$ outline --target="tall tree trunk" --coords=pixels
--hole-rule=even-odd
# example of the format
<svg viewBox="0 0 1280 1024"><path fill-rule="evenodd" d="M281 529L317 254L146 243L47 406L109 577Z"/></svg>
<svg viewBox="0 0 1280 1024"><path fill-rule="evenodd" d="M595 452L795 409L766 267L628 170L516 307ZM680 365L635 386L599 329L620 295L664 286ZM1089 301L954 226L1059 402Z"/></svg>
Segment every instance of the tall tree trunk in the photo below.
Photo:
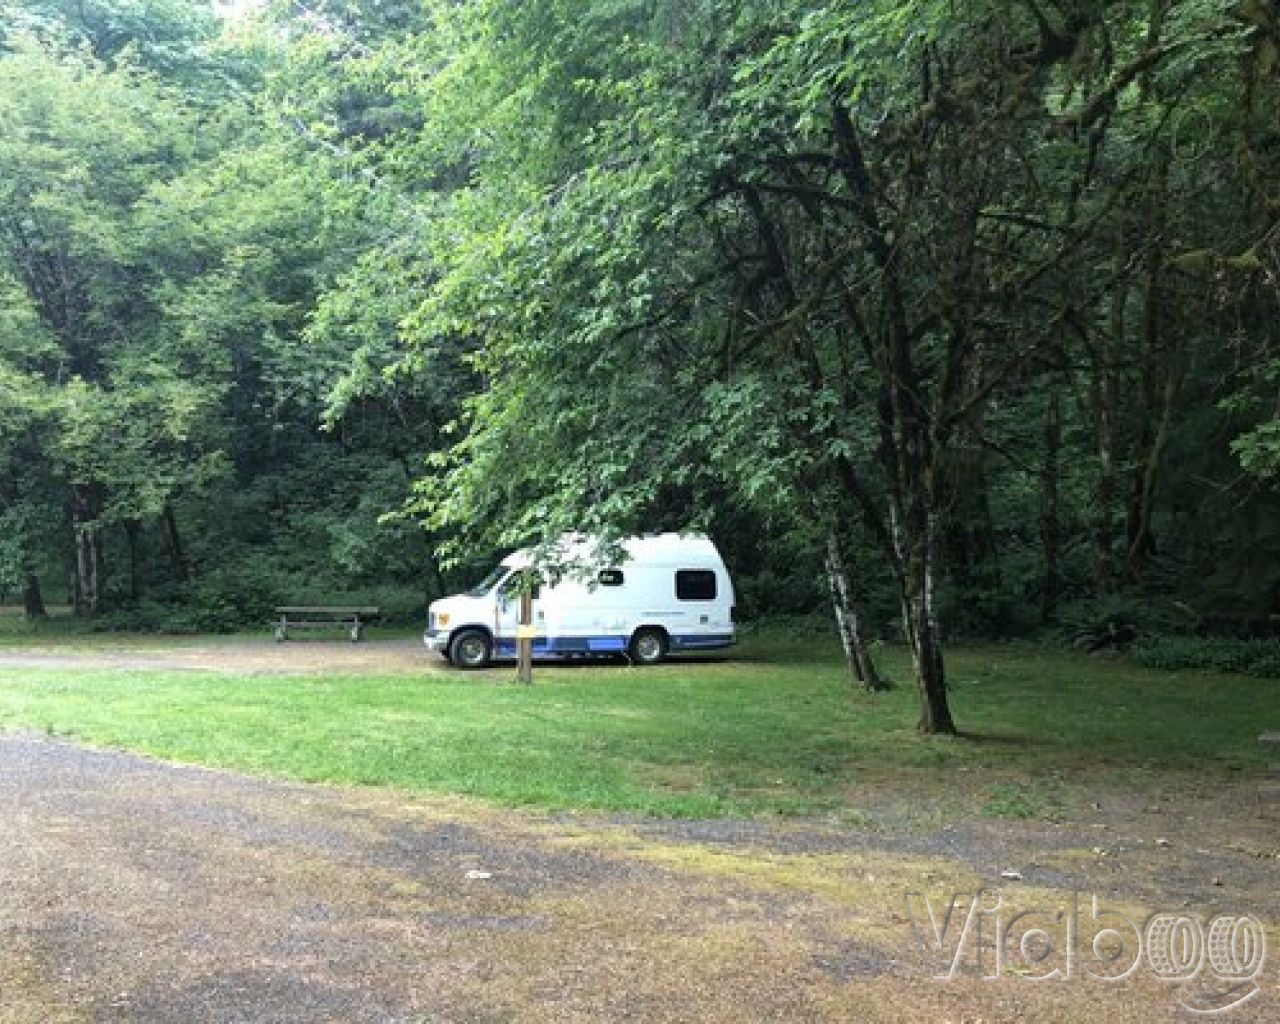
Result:
<svg viewBox="0 0 1280 1024"><path fill-rule="evenodd" d="M136 519L128 519L123 524L129 555L129 595L131 600L136 602L141 595L139 538L140 528L140 522Z"/></svg>
<svg viewBox="0 0 1280 1024"><path fill-rule="evenodd" d="M1135 471L1130 512L1128 517L1129 531L1128 537L1129 543L1127 564L1130 577L1134 582L1140 582L1145 572L1148 560L1157 550L1151 524L1155 501L1155 494L1159 471L1169 436L1172 417L1177 401L1180 380L1171 366L1167 371L1162 392L1162 403L1155 429Z"/></svg>
<svg viewBox="0 0 1280 1024"><path fill-rule="evenodd" d="M880 388L878 411L880 439L878 456L887 478L894 567L903 599L904 628L911 646L922 707L919 729L926 733L955 733L948 703L936 605L935 546L935 505L939 447L934 438L931 417L923 402L929 388L915 364L905 295L896 248L885 229L876 206L872 182L850 110L838 101L834 106L832 126L842 175L848 183L868 254L879 271L878 292L881 321L872 344L872 363ZM954 338L938 389L945 405L936 411L945 421L963 362L959 356L968 340Z"/></svg>
<svg viewBox="0 0 1280 1024"><path fill-rule="evenodd" d="M424 561L427 578L428 599L433 600L447 594L444 578L433 550L429 549Z"/></svg>
<svg viewBox="0 0 1280 1024"><path fill-rule="evenodd" d="M1138 360L1141 386L1137 389L1141 403L1139 435L1134 454L1134 468L1126 519L1127 556L1125 566L1131 582L1140 583L1156 547L1152 529L1152 515L1159 470L1179 389L1179 376L1176 351L1162 344L1161 311L1163 292L1161 285L1164 245L1151 244L1147 252ZM1149 219L1148 238L1161 238L1163 230L1164 167L1162 163L1157 173L1158 190Z"/></svg>
<svg viewBox="0 0 1280 1024"><path fill-rule="evenodd" d="M82 616L96 616L102 609L101 581L101 538L97 528L90 525L83 525L76 528L76 614Z"/></svg>
<svg viewBox="0 0 1280 1024"><path fill-rule="evenodd" d="M169 558L172 575L177 582L187 582L190 578L190 570L185 558L175 515L171 504L166 503L163 510L160 521L164 543Z"/></svg>
<svg viewBox="0 0 1280 1024"><path fill-rule="evenodd" d="M1117 237L1114 261L1118 279L1112 296L1107 329L1100 331L1091 384L1092 417L1097 466L1093 498L1093 543L1095 586L1100 595L1115 590L1119 575L1115 559L1117 508L1123 509L1124 499L1118 465L1120 404L1123 388L1116 362L1118 352L1122 351L1128 328L1127 306L1130 288L1124 271L1131 256L1121 231Z"/></svg>
<svg viewBox="0 0 1280 1024"><path fill-rule="evenodd" d="M998 603L994 598L1002 593L999 545L988 480L987 459L982 450L961 450L949 461L942 501L938 504L947 511L943 517L945 541L941 560L946 569L947 578L964 604L961 614L967 624L989 629L998 625Z"/></svg>
<svg viewBox="0 0 1280 1024"><path fill-rule="evenodd" d="M904 626L910 646L921 700L920 732L928 734L954 734L956 730L949 708L937 604L937 531L936 500L940 459L920 397L923 388L912 359L906 330L892 330L888 356L892 370L887 374L889 402L881 414L889 417L881 426L881 450L889 481L889 500L895 552L894 560L903 599Z"/></svg>
<svg viewBox="0 0 1280 1024"><path fill-rule="evenodd" d="M1043 622L1051 621L1056 611L1061 592L1061 573L1059 561L1060 535L1059 502L1059 470L1061 441L1061 412L1059 396L1056 390L1051 394L1045 410L1044 431L1044 460L1041 476L1041 536L1044 566L1041 593L1041 617Z"/></svg>
<svg viewBox="0 0 1280 1024"><path fill-rule="evenodd" d="M102 607L101 581L102 573L102 555L101 532L97 519L99 502L95 488L90 485L79 484L74 486L72 494L72 517L76 556L75 597L75 613L82 616L99 614Z"/></svg>
<svg viewBox="0 0 1280 1024"><path fill-rule="evenodd" d="M920 532L904 529L895 515L894 531L901 555L900 581L904 628L910 649L921 699L921 714L917 727L924 734L955 734L956 728L949 707L941 633L937 611L935 546L931 516Z"/></svg>
<svg viewBox="0 0 1280 1024"><path fill-rule="evenodd" d="M834 530L829 530L827 536L825 564L833 608L847 664L851 674L864 689L871 691L881 691L889 688L888 684L879 674L866 646L856 604L853 599L847 565L840 548L839 540Z"/></svg>
<svg viewBox="0 0 1280 1024"><path fill-rule="evenodd" d="M25 567L23 573L23 588L22 592L24 615L27 619L42 619L47 617L47 610L43 598L38 577L32 569Z"/></svg>

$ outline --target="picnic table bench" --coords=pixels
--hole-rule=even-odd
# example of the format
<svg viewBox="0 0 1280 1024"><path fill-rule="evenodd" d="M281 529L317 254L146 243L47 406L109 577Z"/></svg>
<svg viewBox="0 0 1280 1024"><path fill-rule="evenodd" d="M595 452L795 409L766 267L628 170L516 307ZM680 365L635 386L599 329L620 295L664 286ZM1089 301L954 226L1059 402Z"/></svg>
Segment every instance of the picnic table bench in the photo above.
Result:
<svg viewBox="0 0 1280 1024"><path fill-rule="evenodd" d="M275 628L275 637L278 643L286 641L290 629L345 629L353 643L360 640L367 622L378 617L380 610L376 607L317 606L279 606L274 609L279 618Z"/></svg>

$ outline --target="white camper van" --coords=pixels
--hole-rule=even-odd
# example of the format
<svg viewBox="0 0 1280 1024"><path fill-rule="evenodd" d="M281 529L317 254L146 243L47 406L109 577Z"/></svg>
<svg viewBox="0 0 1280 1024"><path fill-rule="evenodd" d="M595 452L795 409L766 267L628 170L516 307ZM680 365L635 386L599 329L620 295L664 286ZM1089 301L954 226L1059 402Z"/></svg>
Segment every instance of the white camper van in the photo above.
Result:
<svg viewBox="0 0 1280 1024"><path fill-rule="evenodd" d="M730 646L734 641L734 590L725 565L713 543L703 535L669 533L626 539L619 544L627 556L615 565L588 574L569 572L539 588L533 599L533 655L540 658L625 654L636 664L656 664L673 652L711 650ZM508 557L472 590L432 602L424 643L461 668L482 668L495 658L515 657L519 604L510 577L531 565L530 551L519 551ZM560 547L570 561L589 557L591 546L587 541L565 539Z"/></svg>

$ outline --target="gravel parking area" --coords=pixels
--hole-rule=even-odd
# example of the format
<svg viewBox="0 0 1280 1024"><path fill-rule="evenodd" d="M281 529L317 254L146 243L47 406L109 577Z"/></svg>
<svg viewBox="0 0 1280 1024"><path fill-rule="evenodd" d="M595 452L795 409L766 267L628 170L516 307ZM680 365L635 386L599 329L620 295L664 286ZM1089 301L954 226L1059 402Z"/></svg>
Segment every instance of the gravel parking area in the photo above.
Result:
<svg viewBox="0 0 1280 1024"><path fill-rule="evenodd" d="M1115 906L1210 907L1215 899L1277 921L1277 860L1266 844L1270 822L1216 799L1147 814L1129 807L1088 826L982 822L932 833L765 822L674 822L499 811L465 801L372 790L310 786L176 765L26 734L0 734L0 1022L254 1022L1043 1020L1186 1020L1169 985L1141 975L1122 985L985 982L972 970L947 983L929 979L915 957L903 900L906 892L971 892L982 884L1002 884L1034 905L1075 890L1099 892ZM1276 973L1270 964L1259 995L1230 1020L1276 1020ZM1213 804L1221 818L1181 828L1172 855L1155 834Z"/></svg>
<svg viewBox="0 0 1280 1024"><path fill-rule="evenodd" d="M120 642L113 637L103 640L100 647L69 648L66 644L45 648L38 645L0 649L0 670L35 668L75 669L79 668L172 671L192 670L249 674L381 673L390 674L437 672L448 668L442 659L427 652L419 640L403 638L357 643L310 639L277 643L268 638L257 640L237 637L218 642L175 643L172 638L157 638L154 643Z"/></svg>

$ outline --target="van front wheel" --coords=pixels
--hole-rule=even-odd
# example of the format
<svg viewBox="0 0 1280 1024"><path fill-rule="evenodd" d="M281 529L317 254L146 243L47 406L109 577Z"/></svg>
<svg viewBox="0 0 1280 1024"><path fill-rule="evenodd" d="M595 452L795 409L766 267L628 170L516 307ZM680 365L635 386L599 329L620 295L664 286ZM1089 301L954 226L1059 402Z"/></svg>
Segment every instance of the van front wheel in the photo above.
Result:
<svg viewBox="0 0 1280 1024"><path fill-rule="evenodd" d="M490 638L482 629L465 629L453 638L449 648L450 660L455 666L465 669L482 669L490 663L492 649Z"/></svg>
<svg viewBox="0 0 1280 1024"><path fill-rule="evenodd" d="M631 660L637 665L652 665L657 664L664 660L667 654L668 644L666 634L661 630L653 628L644 628L637 631L631 639L629 650Z"/></svg>

